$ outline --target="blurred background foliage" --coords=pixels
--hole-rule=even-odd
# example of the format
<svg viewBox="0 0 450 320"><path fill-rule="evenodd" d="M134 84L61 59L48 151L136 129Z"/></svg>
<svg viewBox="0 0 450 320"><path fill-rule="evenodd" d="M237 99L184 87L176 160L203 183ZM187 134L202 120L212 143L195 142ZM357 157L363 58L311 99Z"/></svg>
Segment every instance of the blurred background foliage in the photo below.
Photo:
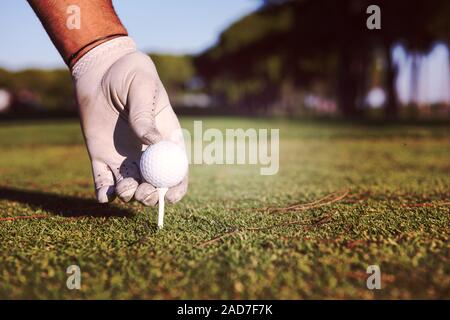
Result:
<svg viewBox="0 0 450 320"><path fill-rule="evenodd" d="M168 92L173 92L174 95L181 91L186 90L188 85L191 80L195 75L195 70L193 64L193 58L188 55L167 55L155 53L150 55L157 67L161 80L164 84Z"/></svg>
<svg viewBox="0 0 450 320"><path fill-rule="evenodd" d="M449 117L449 97L434 102L418 98L414 93L420 91L418 67L436 43L440 43L447 48L450 38L449 26L450 4L448 0L413 1L401 0L380 0L375 3L381 8L381 30L370 30L365 26L369 14L365 11L372 1L362 0L264 0L258 10L235 22L222 32L216 44L196 56L182 55L150 54L175 107L196 107L203 107L206 114L214 107L240 114L254 114L299 116L313 114L339 115L350 118L378 115L390 119L399 118L407 110L415 110L411 114L417 116L422 111L438 110L437 117ZM16 72L0 69L0 90L9 92L10 112L53 110L76 111L69 72L65 70L25 70ZM402 48L409 62L410 76L406 79L410 97L402 102L398 91L399 65L395 63L393 50L396 46ZM444 90L450 91L447 74L447 83L425 83L426 86L444 86ZM367 107L367 96L375 99L377 108ZM442 67L450 71L447 50L447 64Z"/></svg>
<svg viewBox="0 0 450 320"><path fill-rule="evenodd" d="M18 109L30 107L36 110L59 110L57 109L67 110L74 109L75 105L71 79L68 70L53 70L31 69L14 72L8 71L4 69L0 69L0 88L5 88L10 90L13 94L13 98Z"/></svg>
<svg viewBox="0 0 450 320"><path fill-rule="evenodd" d="M330 97L345 117L364 116L364 96L372 84L384 87L387 94L385 116L393 118L398 117L399 109L395 89L396 72L391 51L394 46L401 43L407 50L426 52L438 41L448 42L450 37L448 23L450 15L450 2L446 0L418 1L395 0L376 1L381 10L382 29L378 30L366 29L367 8L373 1L357 0L330 1L326 0L266 0L260 10L235 23L222 33L217 44L195 59L199 71L205 78L210 90L216 94L221 94L234 105L241 109L261 108L265 111L282 109L289 114L295 112L304 99L303 95L312 92L317 95ZM374 60L381 58L383 67L381 71L374 67ZM378 83L369 83L375 77Z"/></svg>

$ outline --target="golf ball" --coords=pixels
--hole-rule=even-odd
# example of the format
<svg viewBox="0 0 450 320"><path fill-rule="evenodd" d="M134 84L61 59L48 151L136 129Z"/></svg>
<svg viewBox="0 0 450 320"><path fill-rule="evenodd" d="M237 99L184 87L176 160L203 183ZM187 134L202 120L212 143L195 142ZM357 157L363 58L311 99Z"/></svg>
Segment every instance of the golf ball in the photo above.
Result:
<svg viewBox="0 0 450 320"><path fill-rule="evenodd" d="M162 141L148 147L141 156L140 164L140 168L142 176L147 182L158 188L170 188L180 183L186 175L188 170L188 160L185 151L180 146L173 142L169 141Z"/></svg>

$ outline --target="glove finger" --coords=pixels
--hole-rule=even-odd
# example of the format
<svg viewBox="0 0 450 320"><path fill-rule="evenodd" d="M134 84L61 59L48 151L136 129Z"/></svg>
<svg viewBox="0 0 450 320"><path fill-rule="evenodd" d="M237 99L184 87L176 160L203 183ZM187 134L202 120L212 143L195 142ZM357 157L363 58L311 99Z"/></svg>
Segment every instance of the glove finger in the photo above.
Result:
<svg viewBox="0 0 450 320"><path fill-rule="evenodd" d="M105 203L113 201L115 197L114 179L113 175L111 171L107 165L101 162L93 161L92 165L93 169L94 180L96 195L96 197L99 203Z"/></svg>
<svg viewBox="0 0 450 320"><path fill-rule="evenodd" d="M113 173L116 180L116 184L115 189L117 195L123 202L128 202L132 199L134 194L136 190L139 185L140 178L140 174L135 161L129 161L126 159L121 165L117 165L110 167Z"/></svg>
<svg viewBox="0 0 450 320"><path fill-rule="evenodd" d="M166 201L170 203L175 203L181 200L187 192L188 184L188 176L186 176L181 183L176 186L173 187L168 190L165 196Z"/></svg>
<svg viewBox="0 0 450 320"><path fill-rule="evenodd" d="M111 186L105 186L98 189L96 189L96 197L99 203L105 203L112 202L115 198L116 194L115 193L115 189L114 185L109 185Z"/></svg>
<svg viewBox="0 0 450 320"><path fill-rule="evenodd" d="M161 93L160 91L162 86L157 77L149 73L137 73L130 85L127 103L127 105L129 112L129 119L130 125L137 136L141 140L143 144L150 145L158 142L163 139L157 128L155 120L156 108Z"/></svg>
<svg viewBox="0 0 450 320"><path fill-rule="evenodd" d="M156 188L150 184L145 182L141 184L140 184L137 189L135 193L135 199L143 204L147 206L153 206L157 204L158 202L158 193Z"/></svg>
<svg viewBox="0 0 450 320"><path fill-rule="evenodd" d="M137 180L133 178L125 178L123 179L117 183L116 188L116 193L119 198L124 202L128 202L132 199L135 192L139 184Z"/></svg>

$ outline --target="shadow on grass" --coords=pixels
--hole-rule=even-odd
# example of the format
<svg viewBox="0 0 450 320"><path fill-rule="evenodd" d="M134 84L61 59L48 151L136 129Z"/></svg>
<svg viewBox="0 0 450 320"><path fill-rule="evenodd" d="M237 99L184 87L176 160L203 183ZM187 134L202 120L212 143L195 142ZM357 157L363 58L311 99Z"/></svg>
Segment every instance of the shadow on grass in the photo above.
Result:
<svg viewBox="0 0 450 320"><path fill-rule="evenodd" d="M41 209L55 215L67 217L78 217L82 216L93 217L131 217L135 214L131 210L125 209L109 204L100 204L93 200L86 199L72 196L67 196L30 190L18 189L0 186L0 200L6 200L13 201L28 205L35 209Z"/></svg>

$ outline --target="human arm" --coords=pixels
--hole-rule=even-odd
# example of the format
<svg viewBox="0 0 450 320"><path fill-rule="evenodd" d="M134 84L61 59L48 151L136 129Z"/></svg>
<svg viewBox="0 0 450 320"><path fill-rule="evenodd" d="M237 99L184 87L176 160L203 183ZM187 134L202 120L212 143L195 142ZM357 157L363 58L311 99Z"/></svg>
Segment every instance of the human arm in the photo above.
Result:
<svg viewBox="0 0 450 320"><path fill-rule="evenodd" d="M129 201L134 197L143 204L150 205L156 204L158 197L155 188L142 180L138 166L141 153L146 146L164 139L173 141L184 147L180 126L163 85L160 80L153 62L148 56L137 49L133 40L126 36L114 36L119 32L126 32L115 13L109 0L44 1L30 0L31 4L58 50L66 61L78 50L97 39L102 39L110 34L114 37L96 42L82 50L69 64L73 77L83 132L91 162L95 188L98 202L110 202L116 194L124 201ZM67 7L74 4L80 7L81 29L68 29L66 23ZM175 202L181 199L187 191L187 176L181 184L170 189L165 198L170 202Z"/></svg>

